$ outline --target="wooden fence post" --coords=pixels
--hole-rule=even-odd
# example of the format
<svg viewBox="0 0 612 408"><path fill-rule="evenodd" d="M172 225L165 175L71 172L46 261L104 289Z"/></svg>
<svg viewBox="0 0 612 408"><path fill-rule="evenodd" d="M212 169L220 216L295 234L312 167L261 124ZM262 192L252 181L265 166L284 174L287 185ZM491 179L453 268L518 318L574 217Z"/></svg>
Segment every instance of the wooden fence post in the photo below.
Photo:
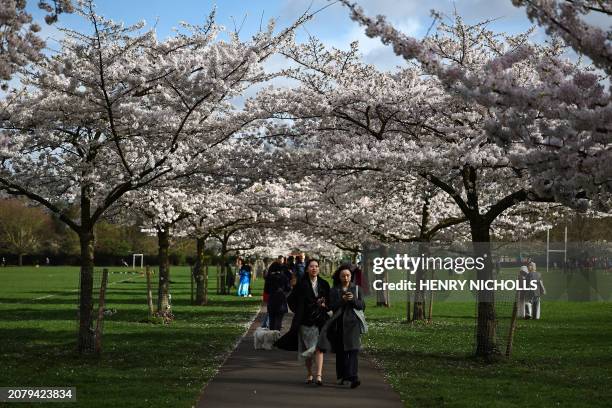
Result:
<svg viewBox="0 0 612 408"><path fill-rule="evenodd" d="M103 269L102 278L99 295L98 316L96 324L95 335L95 341L94 350L96 354L100 354L102 351L102 328L104 315L105 297L106 290L108 279L108 269Z"/></svg>
<svg viewBox="0 0 612 408"><path fill-rule="evenodd" d="M216 282L217 280L216 292L218 296L220 293L220 279L222 271L219 265L217 265Z"/></svg>
<svg viewBox="0 0 612 408"><path fill-rule="evenodd" d="M434 299L434 291L430 291L430 299L428 313L428 321L431 322L432 320L433 303ZM431 274L432 282L435 278L434 272L435 274L435 272L432 268Z"/></svg>
<svg viewBox="0 0 612 408"><path fill-rule="evenodd" d="M509 331L505 354L506 358L510 358L513 346L513 337L515 332L518 312L518 306L519 290L516 291L515 300L513 306L512 314Z"/></svg>
<svg viewBox="0 0 612 408"><path fill-rule="evenodd" d="M195 304L194 303L194 266L190 267L190 295L191 305Z"/></svg>
<svg viewBox="0 0 612 408"><path fill-rule="evenodd" d="M205 272L204 279L204 304L206 305L208 302L208 288L209 270L208 263L205 263L204 268L204 274Z"/></svg>
<svg viewBox="0 0 612 408"><path fill-rule="evenodd" d="M150 318L152 317L154 312L153 307L153 302L151 284L151 271L149 266L148 265L145 267L145 271L147 290L147 301L149 317Z"/></svg>

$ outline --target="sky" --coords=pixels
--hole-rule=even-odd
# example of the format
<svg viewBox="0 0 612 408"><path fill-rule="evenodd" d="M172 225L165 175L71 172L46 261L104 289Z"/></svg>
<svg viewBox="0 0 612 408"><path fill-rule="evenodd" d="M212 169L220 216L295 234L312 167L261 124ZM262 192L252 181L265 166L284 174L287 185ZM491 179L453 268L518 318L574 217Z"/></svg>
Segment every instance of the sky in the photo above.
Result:
<svg viewBox="0 0 612 408"><path fill-rule="evenodd" d="M297 40L304 40L309 34L320 38L326 45L347 49L352 41L358 40L365 62L371 63L382 69L392 69L399 65L403 65L403 61L377 39L366 38L362 27L350 20L348 10L340 4L325 0L258 0L249 1L227 0L210 1L194 0L97 0L97 12L108 18L130 24L143 20L149 25L155 25L160 39L169 36L181 20L191 23L202 23L216 5L218 23L230 29L240 28L241 37L248 38L259 30L260 25L265 29L269 19L275 19L278 30L288 26L305 12L323 9L297 32ZM425 35L432 22L430 10L434 9L450 16L454 9L468 22L476 23L486 19L496 19L491 24L492 29L514 33L525 31L531 26L523 9L513 7L510 0L402 0L356 0L369 15L383 14L398 28L407 34L420 37ZM51 49L58 49L57 39L62 37L56 26L45 26L42 35ZM86 29L84 22L78 15L61 15L58 25L76 29ZM30 0L28 6L37 21L42 21L45 12L37 9L35 0ZM541 29L534 34L536 42L545 37Z"/></svg>
<svg viewBox="0 0 612 408"><path fill-rule="evenodd" d="M358 41L364 62L375 65L379 70L393 70L406 64L404 60L394 54L390 48L381 43L379 39L371 39L366 36L363 28L349 18L348 8L332 0L253 0L249 1L231 0L97 0L96 5L98 14L129 25L144 20L148 26L155 26L159 39L173 35L173 30L183 21L194 24L202 24L213 8L217 11L216 22L231 30L239 29L241 38L248 39L261 28L265 29L270 19L275 19L277 31L289 26L304 13L318 11L314 18L299 28L296 33L297 41L303 41L310 35L317 36L325 45L347 50L351 42ZM489 27L495 31L515 34L527 31L533 25L526 16L525 9L512 6L512 0L354 0L372 17L382 13L396 27L408 35L420 38L426 35L433 22L431 14L432 9L450 17L455 11L469 24L490 20ZM57 28L62 26L80 31L90 29L83 18L75 14L60 16L60 22L50 27L44 23L44 11L37 9L36 0L29 0L27 6L36 21L43 22L41 35L51 50L59 49L58 41L63 35ZM274 56L265 62L264 66L267 71L276 71L287 66L288 62L282 56ZM253 96L265 85L259 84L246 91L244 95L236 99L235 103L242 105L245 98ZM548 38L543 29L538 26L532 34L532 41L540 43ZM593 22L600 26L610 29L612 19L608 17L598 17ZM278 86L288 86L293 83L288 79L275 79L273 85ZM568 58L577 59L577 55L570 53Z"/></svg>

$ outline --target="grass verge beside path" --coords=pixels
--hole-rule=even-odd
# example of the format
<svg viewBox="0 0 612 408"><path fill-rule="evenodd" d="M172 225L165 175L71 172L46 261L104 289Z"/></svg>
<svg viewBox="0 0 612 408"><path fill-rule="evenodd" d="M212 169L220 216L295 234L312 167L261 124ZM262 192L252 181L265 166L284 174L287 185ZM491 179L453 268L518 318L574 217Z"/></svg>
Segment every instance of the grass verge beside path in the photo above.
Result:
<svg viewBox="0 0 612 408"><path fill-rule="evenodd" d="M219 365L246 329L245 324L252 319L260 304L263 279L256 282L252 298L211 295L209 305L198 307L190 305L189 268L173 267L171 274L173 312L177 319L168 326L140 323L147 315L145 281L140 275L109 274L110 285L107 294L107 308L118 309L116 314L105 319L103 340L104 350L102 357L78 357L75 352L77 323L76 312L78 269L69 267L25 268L0 268L0 278L4 283L0 289L0 352L2 360L0 386L72 386L77 388L77 403L54 403L53 407L152 407L190 407L194 405L204 384L211 379ZM215 293L215 279L210 279L209 293ZM111 272L122 268L110 268ZM30 406L21 402L20 406Z"/></svg>
<svg viewBox="0 0 612 408"><path fill-rule="evenodd" d="M522 406L545 407L599 407L608 404L612 399L612 303L599 302L577 303L543 302L543 319L538 321L520 321L515 337L513 356L509 361L493 364L488 364L472 359L475 326L474 303L440 303L434 306L434 322L407 324L402 321L406 307L399 302L390 308L381 308L369 303L366 312L370 330L365 340L366 350L384 369L389 382L400 394L407 407L511 407Z"/></svg>

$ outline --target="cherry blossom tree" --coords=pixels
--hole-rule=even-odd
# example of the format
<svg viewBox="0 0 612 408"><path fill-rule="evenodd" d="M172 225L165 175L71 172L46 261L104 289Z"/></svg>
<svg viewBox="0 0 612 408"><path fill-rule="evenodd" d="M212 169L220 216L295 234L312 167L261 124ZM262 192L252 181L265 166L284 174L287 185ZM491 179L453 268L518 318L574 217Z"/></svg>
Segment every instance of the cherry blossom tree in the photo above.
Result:
<svg viewBox="0 0 612 408"><path fill-rule="evenodd" d="M220 245L220 253L222 261L222 272L227 273L226 266L227 255L232 252L242 251L251 249L262 240L261 230L262 224L266 224L266 216L261 214L255 203L257 192L252 189L240 191L227 187L219 188L203 196L204 200L200 202L199 209L189 221L189 227L190 235L196 238L196 263L194 269L194 276L196 283L196 294L195 303L202 306L207 302L206 283L208 278L205 274L203 258L205 245L208 238L216 239Z"/></svg>
<svg viewBox="0 0 612 408"><path fill-rule="evenodd" d="M171 316L170 293L170 270L169 249L174 227L183 220L193 215L197 195L191 194L183 189L170 186L151 186L148 188L129 192L122 198L121 202L125 202L129 208L129 212L137 215L137 219L145 219L145 224L140 227L155 232L158 242L158 253L159 271L157 311L161 316Z"/></svg>
<svg viewBox="0 0 612 408"><path fill-rule="evenodd" d="M173 175L187 175L198 170L199 163L214 160L217 148L233 136L240 113L233 112L230 101L252 84L268 78L261 65L304 19L275 35L273 24L246 43L230 32L228 41L219 39L221 28L214 23L214 12L203 26L185 25L177 35L163 41L157 39L154 31L142 31L142 24L126 27L97 15L90 0L76 11L88 22L91 31L87 34L64 29L65 35L60 53L38 61L24 73L24 88L3 100L2 137L0 144L0 187L11 194L25 196L45 206L79 235L81 246L81 278L79 350L85 351L89 342L92 313L94 226L123 195ZM69 216L65 203L76 203L80 209L79 219Z"/></svg>
<svg viewBox="0 0 612 408"><path fill-rule="evenodd" d="M530 20L546 28L547 34L560 36L563 40L577 52L590 58L595 66L605 71L608 75L612 74L612 28L609 27L607 31L589 22L585 17L612 17L612 6L609 2L598 0L583 0L577 1L573 0L555 1L531 0L512 0L513 4L518 7L524 7Z"/></svg>
<svg viewBox="0 0 612 408"><path fill-rule="evenodd" d="M497 112L485 109L443 86L438 79L411 67L392 73L381 72L358 61L356 45L346 52L338 50L326 50L320 42L313 40L306 44L290 48L285 54L300 66L289 73L302 84L295 90L269 90L259 95L261 109L279 113L276 120L291 121L291 125L277 125L269 131L283 133L294 139L293 145L303 148L308 168L315 173L341 172L347 174L358 172L380 173L391 180L409 177L421 177L422 185L419 190L426 191L428 183L447 194L468 224L476 256L485 257L485 268L477 278L486 280L492 277L490 241L492 224L505 211L523 201L549 201L549 197L538 195L533 188L533 181L524 167L510 160L508 151L489 138L486 128L489 123L497 119ZM481 25L469 27L459 19L455 25L442 25L431 41L438 54L437 58L451 61L475 73L497 56L499 50L509 45L518 46L526 41L526 35L498 37ZM493 293L482 292L479 301L477 354L487 356L495 353L495 318ZM535 67L525 64L519 72L521 81L529 81ZM517 145L510 151L510 155L520 156L524 149Z"/></svg>
<svg viewBox="0 0 612 408"><path fill-rule="evenodd" d="M483 25L467 26L457 17L456 32L460 52L442 46L439 35L421 41L404 35L391 26L381 15L372 20L359 8L346 1L341 1L352 10L352 18L364 25L369 36L379 36L384 43L392 45L396 53L408 60L416 59L426 72L438 78L445 89L463 98L466 102L487 111L479 127L486 130L488 139L496 141L505 148L503 152L516 169L527 168L533 177L532 188L541 196L551 196L559 201L584 208L590 199L598 208L608 204L612 177L610 162L610 124L611 112L610 93L605 91L596 74L560 58L559 44L554 42L552 48L529 44L524 37L509 37L505 44L494 40L496 36ZM609 54L609 38L596 45L590 40L603 37L601 30L588 30L576 16L595 4L591 2L567 2L561 9L561 19L556 21L557 2L536 2L529 2L528 11L531 17L552 24L550 30L565 30L569 44L576 43L571 37L583 39L584 52L592 54L596 65L605 66L606 53ZM492 302L480 302L479 309L477 354L486 356L495 351ZM461 175L466 183L467 201L456 200L466 214L477 208L476 174L470 170ZM507 196L484 215L500 215L510 202L524 201L531 193L523 188ZM481 241L489 233L485 231L486 220L470 221L474 241ZM470 44L491 44L481 58L472 59L463 49ZM457 194L456 190L436 176L429 174L429 180L451 194ZM447 30L448 25L442 24L441 28Z"/></svg>
<svg viewBox="0 0 612 408"><path fill-rule="evenodd" d="M18 70L31 62L38 60L42 57L41 51L46 43L37 35L41 28L39 24L33 22L32 16L26 10L26 0L0 0L0 47L0 85L3 90L9 89L7 83ZM70 13L74 11L71 0L54 0L50 3L46 1L39 1L39 7L50 13L45 17L46 23L51 24L57 21L58 15L65 12Z"/></svg>
<svg viewBox="0 0 612 408"><path fill-rule="evenodd" d="M466 221L459 210L443 192L433 186L429 186L417 176L406 175L399 179L390 178L388 174L377 172L361 172L345 174L337 171L328 176L313 178L309 184L311 192L306 193L312 202L303 209L302 216L291 217L294 221L302 223L314 233L326 239L342 249L355 255L364 251L364 246L404 243L415 243L421 253L425 253L428 243L445 235L450 239L450 229ZM424 320L424 293L417 290L415 297L413 316L415 320ZM380 291L376 295L381 296L379 303L388 305L387 295ZM418 270L416 276L417 281L424 279L424 271ZM408 297L408 309L410 309L410 297ZM411 320L409 311L407 320Z"/></svg>
<svg viewBox="0 0 612 408"><path fill-rule="evenodd" d="M246 254L260 256L268 256L272 254L285 254L290 253L296 249L306 253L313 257L332 259L341 259L343 251L332 243L328 242L321 236L313 236L306 234L299 229L295 228L295 224L292 223L285 228L277 228L267 230L267 237L264 245L258 245L252 249L244 251Z"/></svg>
<svg viewBox="0 0 612 408"><path fill-rule="evenodd" d="M524 147L522 153L507 152L510 159L520 166L527 166L533 176L535 189L542 195L553 195L556 200L584 210L589 204L597 210L609 211L612 182L610 135L612 112L611 93L606 89L605 78L592 70L562 58L559 41L553 40L558 49L545 48L524 41L514 42L502 48L477 70L440 56L432 39L420 40L404 35L389 24L382 15L371 19L357 6L342 0L352 11L352 18L364 25L369 36L378 37L386 44L392 45L395 52L407 60L417 60L428 73L437 77L445 87L461 95L468 100L496 113L486 124L489 137L512 150L517 143ZM610 7L603 1L524 1L516 0L515 5L524 5L531 19L545 26L549 33L558 35L579 53L586 55L608 76L610 75L610 32L586 23L581 16L588 13L610 16ZM521 75L524 64L534 67L528 81ZM480 30L488 36L488 30Z"/></svg>
<svg viewBox="0 0 612 408"><path fill-rule="evenodd" d="M206 241L211 238L219 241L223 272L228 273L225 269L227 254L246 251L262 245L269 236L269 230L277 228L280 204L285 199L284 194L285 190L282 184L269 181L258 168L270 166L272 155L252 145L250 141L243 138L233 144L232 155L228 155L224 161L223 176L208 176L190 179L189 183L196 197L193 201L192 215L181 223L181 229L189 236L196 239L196 260L194 270L194 277L197 285L195 304L202 305L206 303L206 295L205 288L208 277L205 276L203 255Z"/></svg>

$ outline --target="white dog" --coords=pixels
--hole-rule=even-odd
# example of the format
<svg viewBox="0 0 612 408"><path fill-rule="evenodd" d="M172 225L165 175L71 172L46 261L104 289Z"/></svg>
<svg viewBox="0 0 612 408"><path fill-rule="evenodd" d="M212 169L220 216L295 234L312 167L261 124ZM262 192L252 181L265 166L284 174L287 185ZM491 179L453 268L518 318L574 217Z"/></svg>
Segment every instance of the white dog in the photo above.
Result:
<svg viewBox="0 0 612 408"><path fill-rule="evenodd" d="M261 349L268 350L272 350L273 346L273 343L281 337L280 331L276 330L270 330L267 328L260 327L255 330L254 335L254 346L255 350Z"/></svg>

